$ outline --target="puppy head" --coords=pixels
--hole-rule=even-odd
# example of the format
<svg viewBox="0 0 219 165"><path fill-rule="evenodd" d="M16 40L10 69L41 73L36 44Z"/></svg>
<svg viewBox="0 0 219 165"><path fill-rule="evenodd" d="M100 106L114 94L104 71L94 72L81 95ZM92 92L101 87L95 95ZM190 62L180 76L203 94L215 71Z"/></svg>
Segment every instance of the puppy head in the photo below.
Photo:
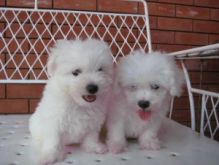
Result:
<svg viewBox="0 0 219 165"><path fill-rule="evenodd" d="M110 89L112 82L113 67L112 63L111 52L106 43L96 39L78 40L80 39L68 41L69 40L61 40L57 41L56 45L51 49L51 53L47 63L48 73L51 78L50 80L58 83L59 87L63 89L66 93L68 95L74 99L74 101L80 105L89 105L96 102L99 99Z"/></svg>
<svg viewBox="0 0 219 165"><path fill-rule="evenodd" d="M177 66L173 58L161 53L157 52L152 53L147 55L140 51L136 51L121 59L118 65L117 75L117 79L118 83L123 90L126 98L127 98L128 102L135 106L136 109L151 110L156 109L157 106L162 104L167 96L180 96L182 87L184 81L182 72Z"/></svg>

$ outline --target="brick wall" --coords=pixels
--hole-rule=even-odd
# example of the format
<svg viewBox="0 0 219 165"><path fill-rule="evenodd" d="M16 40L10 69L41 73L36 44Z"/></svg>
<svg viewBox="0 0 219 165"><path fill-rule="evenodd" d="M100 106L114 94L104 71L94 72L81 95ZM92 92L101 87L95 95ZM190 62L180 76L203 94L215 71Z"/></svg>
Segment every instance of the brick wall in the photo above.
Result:
<svg viewBox="0 0 219 165"><path fill-rule="evenodd" d="M219 40L219 0L148 0L151 31L152 35L153 49L169 52L181 50L218 42ZM14 113L18 114L23 113L32 113L34 110L42 94L44 84L33 85L5 84L0 84L0 113L8 114ZM136 2L124 2L117 0L39 0L39 7L42 8L69 9L99 11L125 12L132 13L143 13L143 6ZM219 69L218 60L213 60L203 61L199 60L197 61L189 61L187 64L190 70L192 82L196 86L201 86L204 88L219 92ZM174 119L184 124L189 125L189 107L187 93L185 92L181 98L176 100L174 105L175 109L173 116ZM0 0L0 6L17 7L32 7L34 3L34 0ZM200 102L200 98L195 95L195 101L199 107ZM43 49L42 45L39 45L39 50ZM7 37L10 37L11 33L7 33ZM0 22L0 28L4 25ZM13 45L9 49L14 50ZM32 34L34 38L37 34ZM23 47L27 46L24 42ZM201 84L200 83L201 78L203 80ZM62 21L61 17L58 21ZM15 24L13 28L17 28ZM46 62L46 58L42 61ZM203 72L199 72L201 68ZM199 113L197 110L197 114L199 117ZM20 34L20 37L25 37Z"/></svg>

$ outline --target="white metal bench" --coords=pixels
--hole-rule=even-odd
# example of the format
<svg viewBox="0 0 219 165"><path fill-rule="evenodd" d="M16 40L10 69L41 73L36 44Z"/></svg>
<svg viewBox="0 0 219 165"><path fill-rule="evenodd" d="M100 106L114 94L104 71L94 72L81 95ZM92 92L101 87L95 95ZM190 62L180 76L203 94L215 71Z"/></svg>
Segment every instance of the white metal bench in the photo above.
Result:
<svg viewBox="0 0 219 165"><path fill-rule="evenodd" d="M33 9L15 8L0 8L0 21L6 23L4 27L0 32L0 83L46 83L48 76L46 69L46 61L50 47L58 39L66 38L66 39L94 37L107 41L113 52L112 60L116 63L119 57L125 55L134 49L141 48L148 52L152 52L147 3L143 0L132 0L143 4L144 8L145 14L104 13L66 10L38 9L37 4L37 0L35 0L35 5ZM219 143L213 140L214 137L219 128L218 114L219 94L214 92L193 88L190 81L188 72L184 61L192 59L218 58L219 48L219 44L216 44L172 53L168 54L174 56L181 61L183 70L185 74L187 88L190 102L191 122L191 129L169 119L168 118L163 127L164 132L161 138L164 143L164 147L158 151L140 151L135 143L131 143L129 147L131 151L117 155L108 154L102 155L83 153L80 149L74 149L73 151L64 162L57 164L101 164L105 165L110 164L147 164L165 165L175 164L179 165L190 164L207 165L205 164L217 165L219 161ZM29 143L28 121L29 115L0 115L0 164L5 165L26 165L33 164L27 156L30 148ZM200 134L195 131L195 107L193 97L193 92L202 95L202 101L200 129ZM211 127L211 117L216 118L216 127ZM207 129L210 133L211 139L204 136ZM212 108L208 109L210 103Z"/></svg>

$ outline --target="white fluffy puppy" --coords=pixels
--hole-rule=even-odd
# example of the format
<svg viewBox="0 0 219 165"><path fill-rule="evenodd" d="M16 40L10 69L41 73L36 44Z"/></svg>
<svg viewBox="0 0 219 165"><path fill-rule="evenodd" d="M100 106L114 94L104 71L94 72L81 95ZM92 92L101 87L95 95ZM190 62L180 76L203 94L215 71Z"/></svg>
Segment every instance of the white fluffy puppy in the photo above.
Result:
<svg viewBox="0 0 219 165"><path fill-rule="evenodd" d="M140 51L136 51L120 60L117 68L116 79L114 90L114 103L109 113L107 124L108 130L108 146L110 151L114 153L124 152L126 145L126 137L138 138L138 140L142 149L160 149L160 142L157 136L161 123L169 109L170 101L172 96L180 96L182 85L184 81L183 74L175 63L174 59L159 52L155 52L147 55Z"/></svg>
<svg viewBox="0 0 219 165"><path fill-rule="evenodd" d="M106 43L95 39L79 40L66 41L68 40L59 40L51 50L51 54L48 60L48 72L51 77L49 79L44 91L43 96L35 112L30 118L29 127L35 146L39 151L40 160L39 164L51 164L57 161L63 160L65 156L64 149L64 145L75 143L81 143L81 145L87 152L103 153L107 151L107 147L99 141L99 133L106 116L106 108L108 93L112 86L112 81L113 68L111 56L111 52Z"/></svg>

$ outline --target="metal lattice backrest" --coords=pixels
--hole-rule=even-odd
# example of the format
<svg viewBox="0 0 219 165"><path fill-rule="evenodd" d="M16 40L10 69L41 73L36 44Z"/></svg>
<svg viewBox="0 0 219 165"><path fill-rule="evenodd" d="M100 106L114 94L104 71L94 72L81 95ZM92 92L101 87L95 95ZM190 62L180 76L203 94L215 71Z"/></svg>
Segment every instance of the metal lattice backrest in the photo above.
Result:
<svg viewBox="0 0 219 165"><path fill-rule="evenodd" d="M191 118L191 126L192 130L195 130L196 128L195 122L196 120L195 112L201 112L200 129L201 136L202 135L208 136L214 140L219 133L219 93L214 92L204 89L205 90L192 87L191 81L190 80L188 71L186 68L186 66L183 61L181 62L185 77L187 87L190 106ZM215 60L219 59L219 44L212 44L212 45L200 47L182 51L176 52L169 54L183 60L208 59L215 59ZM197 94L202 97L201 104L201 110L195 108L199 107L195 104L193 94Z"/></svg>
<svg viewBox="0 0 219 165"><path fill-rule="evenodd" d="M207 135L211 137L213 139L218 132L219 134L219 98L218 94L215 94L215 95L203 93L202 96L202 100L201 113L202 111L201 118L201 134L203 135Z"/></svg>
<svg viewBox="0 0 219 165"><path fill-rule="evenodd" d="M111 13L89 12L76 11L58 10L32 9L0 8L0 68L0 83L43 83L48 77L46 69L46 63L48 56L50 47L54 44L57 39L91 38L98 38L108 42L113 54L113 61L116 62L119 56L123 56L133 50L139 48L149 51L151 50L151 44L147 10L146 3L142 1L145 7L146 15Z"/></svg>

